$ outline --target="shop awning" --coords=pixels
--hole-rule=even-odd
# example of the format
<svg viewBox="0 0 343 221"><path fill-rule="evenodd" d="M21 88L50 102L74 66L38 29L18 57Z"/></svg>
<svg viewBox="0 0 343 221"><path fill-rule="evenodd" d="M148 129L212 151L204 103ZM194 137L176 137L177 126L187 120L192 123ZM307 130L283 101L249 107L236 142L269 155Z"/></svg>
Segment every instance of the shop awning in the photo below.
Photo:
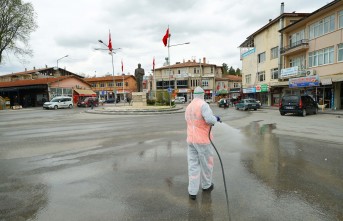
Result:
<svg viewBox="0 0 343 221"><path fill-rule="evenodd" d="M322 81L322 79L325 83L326 79L331 79L332 82L342 82L343 80L343 73L337 73L339 74L334 74L330 75L320 76L320 80Z"/></svg>
<svg viewBox="0 0 343 221"><path fill-rule="evenodd" d="M93 91L89 89L74 89L75 92L80 96L96 96L96 93Z"/></svg>

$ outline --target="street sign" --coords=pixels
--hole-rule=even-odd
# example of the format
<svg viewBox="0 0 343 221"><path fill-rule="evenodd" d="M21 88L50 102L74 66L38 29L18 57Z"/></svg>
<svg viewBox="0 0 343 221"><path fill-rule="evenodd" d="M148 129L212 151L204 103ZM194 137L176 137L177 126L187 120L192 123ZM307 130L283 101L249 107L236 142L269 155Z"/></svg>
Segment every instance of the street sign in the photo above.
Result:
<svg viewBox="0 0 343 221"><path fill-rule="evenodd" d="M168 93L172 93L172 88L168 88Z"/></svg>

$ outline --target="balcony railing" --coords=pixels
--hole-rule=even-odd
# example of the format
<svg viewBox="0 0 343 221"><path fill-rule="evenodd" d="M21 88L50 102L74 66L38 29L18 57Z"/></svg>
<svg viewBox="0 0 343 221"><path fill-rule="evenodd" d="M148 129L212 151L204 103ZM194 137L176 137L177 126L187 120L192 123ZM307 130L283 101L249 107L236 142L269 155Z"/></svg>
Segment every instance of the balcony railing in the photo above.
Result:
<svg viewBox="0 0 343 221"><path fill-rule="evenodd" d="M288 45L286 46L281 48L280 53L282 54L286 53L286 52L291 50L294 49L301 47L302 49L305 45L305 47L308 47L309 41L308 39L302 39L302 40L295 42L290 45Z"/></svg>

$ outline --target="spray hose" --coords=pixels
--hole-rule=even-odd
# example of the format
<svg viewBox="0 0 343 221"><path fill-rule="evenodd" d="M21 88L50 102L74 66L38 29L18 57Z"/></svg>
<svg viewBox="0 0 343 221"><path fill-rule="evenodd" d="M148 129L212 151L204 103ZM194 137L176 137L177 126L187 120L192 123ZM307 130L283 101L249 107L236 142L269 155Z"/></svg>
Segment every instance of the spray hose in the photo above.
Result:
<svg viewBox="0 0 343 221"><path fill-rule="evenodd" d="M225 176L223 165L220 155L211 139L211 134L212 126L214 125L211 125L209 132L209 139L217 154L221 165L223 179L225 192L227 207L228 214L229 218L229 221L231 221L230 213L229 208L229 203L227 190ZM220 122L221 124L221 121Z"/></svg>

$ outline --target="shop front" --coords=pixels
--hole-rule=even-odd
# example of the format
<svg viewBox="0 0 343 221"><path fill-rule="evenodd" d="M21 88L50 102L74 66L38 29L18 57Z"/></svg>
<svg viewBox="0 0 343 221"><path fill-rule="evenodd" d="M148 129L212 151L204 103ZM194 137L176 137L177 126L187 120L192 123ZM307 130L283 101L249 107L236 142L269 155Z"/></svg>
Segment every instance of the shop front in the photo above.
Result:
<svg viewBox="0 0 343 221"><path fill-rule="evenodd" d="M252 87L248 88L243 88L243 98L255 98L256 100L256 87Z"/></svg>
<svg viewBox="0 0 343 221"><path fill-rule="evenodd" d="M259 84L261 85L256 85L256 99L260 101L262 105L268 105L269 101L268 96L269 98L269 85L267 84Z"/></svg>
<svg viewBox="0 0 343 221"><path fill-rule="evenodd" d="M176 97L183 97L185 98L185 102L189 102L188 101L190 97L191 90L190 90L187 88L182 88L178 89L175 89Z"/></svg>
<svg viewBox="0 0 343 221"><path fill-rule="evenodd" d="M75 104L79 102L77 101L82 101L87 97L97 97L97 94L93 91L89 89L74 89L73 99L74 103Z"/></svg>

